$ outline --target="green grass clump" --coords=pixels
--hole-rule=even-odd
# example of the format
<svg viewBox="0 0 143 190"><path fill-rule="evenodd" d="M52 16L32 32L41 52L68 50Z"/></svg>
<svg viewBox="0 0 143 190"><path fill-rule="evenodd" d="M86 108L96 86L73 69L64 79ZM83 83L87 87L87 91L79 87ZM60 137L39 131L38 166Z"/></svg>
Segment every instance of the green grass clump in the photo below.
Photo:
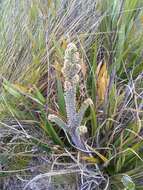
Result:
<svg viewBox="0 0 143 190"><path fill-rule="evenodd" d="M67 122L63 86L64 79L61 70L63 66L65 49L68 42L67 38L74 42L77 46L83 59L83 63L81 63L81 79L77 88L77 107L79 108L83 101L83 98L91 98L93 103L86 112L83 119L82 124L87 126L88 132L85 139L85 146L88 151L82 152L83 158L79 156L78 162L87 165L89 161L93 168L98 170L99 174L104 178L104 182L100 184L98 189L133 190L133 189L142 190L143 184L143 155L142 151L143 141L142 129L143 125L143 65L142 60L143 38L142 28L143 24L143 13L142 8L143 4L141 0L106 0L98 1L94 9L87 3L88 9L84 10L80 9L82 2L79 1L74 4L66 3L64 7L59 1L28 1L23 0L19 1L14 1L6 0L1 2L0 15L0 39L1 43L0 50L0 130L2 130L0 138L1 142L6 144L6 148L0 150L0 164L5 165L8 172L0 171L2 177L11 170L18 172L18 170L25 168L31 160L33 153L31 150L33 146L39 147L46 155L59 154L56 147L60 147L60 152L71 151L72 159L75 161L79 150L72 147L70 142L71 138L55 125L50 123L48 119L48 114L53 114ZM107 80L106 92L104 92L104 98L100 102L99 89L104 91L103 81L99 79L97 72L101 63L101 68L106 63L107 67L105 77L101 76L101 79ZM17 162L18 164L16 168L10 167ZM26 149L30 152L21 155ZM84 90L81 89L84 83Z"/></svg>

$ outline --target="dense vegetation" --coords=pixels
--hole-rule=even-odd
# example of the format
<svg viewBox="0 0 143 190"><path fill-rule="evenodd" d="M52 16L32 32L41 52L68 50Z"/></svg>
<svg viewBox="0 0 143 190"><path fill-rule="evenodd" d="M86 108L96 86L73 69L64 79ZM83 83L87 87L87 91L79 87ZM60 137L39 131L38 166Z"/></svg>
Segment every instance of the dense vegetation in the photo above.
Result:
<svg viewBox="0 0 143 190"><path fill-rule="evenodd" d="M59 164L65 162L64 168L66 171L66 164L77 164L75 170L80 169L79 176L85 173L84 180L79 182L81 189L108 189L143 190L143 132L143 63L142 59L143 55L143 4L142 0L100 0L95 2L88 0L59 1L43 0L23 0L19 1L15 0L2 0L0 6L0 108L0 176L3 180L14 173L15 175L27 171L33 156L41 157L43 155L49 156L49 161L54 155L56 159L60 158ZM68 45L69 41L75 44L80 54L80 58L79 62L81 69L79 73L80 79L77 85L76 94L76 105L79 109L85 99L89 98L93 101L87 109L81 124L86 125L87 129L85 136L85 143L86 149L82 150L75 146L75 142L72 141L72 137L48 119L49 114L53 114L67 122L66 104L64 94L64 82L65 78L62 72L65 52ZM87 148L91 153L87 153Z"/></svg>

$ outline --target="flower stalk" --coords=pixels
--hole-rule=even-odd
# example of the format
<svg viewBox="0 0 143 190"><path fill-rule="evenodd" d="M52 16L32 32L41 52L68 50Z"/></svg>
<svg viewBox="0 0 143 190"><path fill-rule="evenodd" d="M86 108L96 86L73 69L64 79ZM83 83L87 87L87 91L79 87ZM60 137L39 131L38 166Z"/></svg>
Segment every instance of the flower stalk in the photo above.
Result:
<svg viewBox="0 0 143 190"><path fill-rule="evenodd" d="M50 121L55 123L59 126L69 135L70 135L72 141L77 148L84 150L86 150L86 149L84 142L84 137L86 132L87 134L87 127L82 125L81 124L85 113L90 104L92 104L92 100L88 98L88 99L83 102L80 109L77 112L76 99L76 91L77 85L79 81L79 73L81 69L79 52L78 51L76 45L73 43L69 43L65 51L64 64L62 71L65 80L64 83L64 96L66 108L67 118L67 123L66 123L60 118L55 115L51 114L47 117Z"/></svg>

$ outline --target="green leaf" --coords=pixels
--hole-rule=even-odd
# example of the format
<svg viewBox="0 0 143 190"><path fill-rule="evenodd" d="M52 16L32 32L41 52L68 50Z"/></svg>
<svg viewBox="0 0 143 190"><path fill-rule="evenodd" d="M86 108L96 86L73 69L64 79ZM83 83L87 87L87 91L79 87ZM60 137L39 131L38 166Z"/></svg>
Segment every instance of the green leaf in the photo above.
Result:
<svg viewBox="0 0 143 190"><path fill-rule="evenodd" d="M36 3L31 5L33 6L31 7L29 12L29 16L33 22L34 21L35 21L37 17L38 13L38 9Z"/></svg>
<svg viewBox="0 0 143 190"><path fill-rule="evenodd" d="M63 146L63 143L58 135L55 130L53 126L47 121L44 126L44 127L48 133L51 138L52 138L53 142L59 145Z"/></svg>
<svg viewBox="0 0 143 190"><path fill-rule="evenodd" d="M96 133L97 127L98 127L96 114L96 110L93 105L90 105L91 116L92 120L91 118L92 128L92 136L94 137Z"/></svg>
<svg viewBox="0 0 143 190"><path fill-rule="evenodd" d="M46 103L45 97L43 96L39 89L35 86L34 85L35 92L34 97L35 95L35 98L39 99L37 100L44 104Z"/></svg>
<svg viewBox="0 0 143 190"><path fill-rule="evenodd" d="M43 114L41 110L42 115L41 116L41 129L42 127L45 131L47 133L54 143L58 144L62 146L63 146L63 143L58 135L56 131L49 121L48 121L46 116L44 112L43 111Z"/></svg>
<svg viewBox="0 0 143 190"><path fill-rule="evenodd" d="M65 104L64 95L64 94L61 81L59 81L61 80L57 78L57 99L60 113L64 116L66 116Z"/></svg>
<svg viewBox="0 0 143 190"><path fill-rule="evenodd" d="M6 80L4 80L3 86L6 91L16 98L20 98L21 96L21 94L14 88L12 84L9 84L11 83Z"/></svg>

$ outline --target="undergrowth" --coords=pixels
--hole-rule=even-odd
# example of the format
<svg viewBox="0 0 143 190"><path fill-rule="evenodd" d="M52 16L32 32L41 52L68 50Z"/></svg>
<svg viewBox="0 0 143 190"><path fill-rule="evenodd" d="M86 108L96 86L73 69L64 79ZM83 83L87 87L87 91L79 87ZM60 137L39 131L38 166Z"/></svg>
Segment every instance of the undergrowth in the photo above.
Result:
<svg viewBox="0 0 143 190"><path fill-rule="evenodd" d="M0 15L0 105L0 163L1 167L0 174L1 178L9 177L13 173L17 174L28 169L28 165L32 158L36 153L39 158L42 154L50 156L55 155L59 156L62 161L77 164L75 171L80 168L80 175L85 173L86 179L81 182L81 187L93 189L110 189L143 190L143 155L142 151L143 141L143 135L142 131L143 121L143 65L142 61L143 37L142 29L143 25L143 4L141 0L101 0L91 4L90 0L84 1L35 1L14 1L6 0L1 2ZM78 110L86 98L92 99L92 105L88 107L81 123L83 127L86 125L87 131L84 138L84 149L71 145L76 145L71 136L48 119L49 114L55 115L66 123L67 121L66 105L63 84L64 86L64 76L62 73L62 68L64 64L64 56L69 41L75 43L81 56L79 62L81 68L76 91L76 104ZM63 154L66 154L67 159L64 158ZM32 149L36 146L36 152Z"/></svg>

